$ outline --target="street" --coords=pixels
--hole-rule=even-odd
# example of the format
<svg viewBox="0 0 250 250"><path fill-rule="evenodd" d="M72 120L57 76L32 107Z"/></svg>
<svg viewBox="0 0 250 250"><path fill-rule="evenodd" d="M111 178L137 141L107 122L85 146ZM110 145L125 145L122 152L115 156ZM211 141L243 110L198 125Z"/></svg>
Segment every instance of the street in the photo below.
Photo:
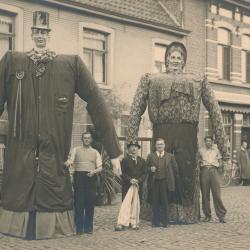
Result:
<svg viewBox="0 0 250 250"><path fill-rule="evenodd" d="M222 189L222 197L225 205L228 211L226 224L219 224L214 214L212 222L207 223L201 222L197 224L189 225L172 225L166 229L160 228L151 228L151 222L141 221L140 228L138 231L127 230L120 232L115 232L114 228L120 204L118 200L114 205L110 206L96 207L95 212L95 226L93 235L85 235L46 240L28 241L7 236L0 235L0 250L44 250L59 250L64 249L68 250L93 249L121 249L125 250L130 249L168 249L172 250L183 249L187 250L192 249L203 250L230 249L234 250L241 249L250 249L250 218L249 214L250 208L250 187L236 186Z"/></svg>

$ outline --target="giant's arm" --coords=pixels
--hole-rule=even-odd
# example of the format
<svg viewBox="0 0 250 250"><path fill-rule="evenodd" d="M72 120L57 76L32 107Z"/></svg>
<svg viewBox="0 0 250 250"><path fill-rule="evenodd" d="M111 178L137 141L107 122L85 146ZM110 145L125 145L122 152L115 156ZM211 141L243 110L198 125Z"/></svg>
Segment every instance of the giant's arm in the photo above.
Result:
<svg viewBox="0 0 250 250"><path fill-rule="evenodd" d="M139 84L135 95L133 101L131 108L130 115L128 122L128 128L127 141L129 142L136 139L138 135L138 132L140 124L141 118L146 109L147 105L148 94L149 82L149 74L145 74L141 79Z"/></svg>
<svg viewBox="0 0 250 250"><path fill-rule="evenodd" d="M100 137L100 141L104 146L105 149L110 157L110 158L114 158L118 157L121 153L121 151L119 143L110 113L107 108L107 106L103 97L95 81L85 65L80 58L76 56L75 64L76 70L76 92L80 97L82 99L87 102L87 109L90 116L92 120L99 137Z"/></svg>
<svg viewBox="0 0 250 250"><path fill-rule="evenodd" d="M204 105L208 111L211 119L212 128L215 135L216 142L221 153L223 157L226 155L227 151L227 137L225 133L221 112L219 105L215 98L214 93L208 82L205 78L202 84L202 100Z"/></svg>

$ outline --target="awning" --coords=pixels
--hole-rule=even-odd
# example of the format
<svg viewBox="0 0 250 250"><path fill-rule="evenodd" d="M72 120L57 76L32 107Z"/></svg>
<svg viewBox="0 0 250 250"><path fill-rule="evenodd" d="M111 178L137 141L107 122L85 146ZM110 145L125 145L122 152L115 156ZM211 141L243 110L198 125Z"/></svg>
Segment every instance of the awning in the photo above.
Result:
<svg viewBox="0 0 250 250"><path fill-rule="evenodd" d="M220 102L230 103L238 105L245 105L250 106L250 94L247 94L231 93L219 91L215 91L215 95L216 99Z"/></svg>
<svg viewBox="0 0 250 250"><path fill-rule="evenodd" d="M250 104L248 105L238 104L240 105L230 103L220 102L219 101L219 105L222 111L224 111L236 113L245 113L250 114Z"/></svg>

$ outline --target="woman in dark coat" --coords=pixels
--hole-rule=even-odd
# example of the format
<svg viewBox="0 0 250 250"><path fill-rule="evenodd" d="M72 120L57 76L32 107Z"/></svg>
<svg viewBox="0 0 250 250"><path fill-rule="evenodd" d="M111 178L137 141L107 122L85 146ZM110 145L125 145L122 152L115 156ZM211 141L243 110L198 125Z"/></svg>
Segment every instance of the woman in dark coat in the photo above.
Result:
<svg viewBox="0 0 250 250"><path fill-rule="evenodd" d="M140 146L137 141L132 141L127 145L128 149L128 155L124 157L121 163L122 175L122 200L124 199L128 190L133 183L137 182L139 185L139 196L142 201L142 197L143 183L146 177L147 172L146 161L142 158L138 156L138 150Z"/></svg>

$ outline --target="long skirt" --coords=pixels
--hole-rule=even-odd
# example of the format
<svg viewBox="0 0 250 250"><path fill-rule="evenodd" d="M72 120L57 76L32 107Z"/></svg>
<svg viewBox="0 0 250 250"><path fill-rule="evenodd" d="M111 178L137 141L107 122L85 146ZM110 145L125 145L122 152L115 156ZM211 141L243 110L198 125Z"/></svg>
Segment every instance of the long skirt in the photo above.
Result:
<svg viewBox="0 0 250 250"><path fill-rule="evenodd" d="M189 123L181 124L159 124L153 126L153 133L152 146L154 147L156 138L161 138L165 140L166 146L166 151L174 154L179 170L179 176L176 180L176 188L175 192L170 193L170 202L168 214L168 217L170 221L178 223L195 223L199 221L200 215L199 197L200 193L199 174L199 169L197 163L197 156L198 146L197 141L198 125ZM141 208L148 208L148 204ZM151 149L155 152L155 148ZM146 211L144 214L148 214Z"/></svg>

